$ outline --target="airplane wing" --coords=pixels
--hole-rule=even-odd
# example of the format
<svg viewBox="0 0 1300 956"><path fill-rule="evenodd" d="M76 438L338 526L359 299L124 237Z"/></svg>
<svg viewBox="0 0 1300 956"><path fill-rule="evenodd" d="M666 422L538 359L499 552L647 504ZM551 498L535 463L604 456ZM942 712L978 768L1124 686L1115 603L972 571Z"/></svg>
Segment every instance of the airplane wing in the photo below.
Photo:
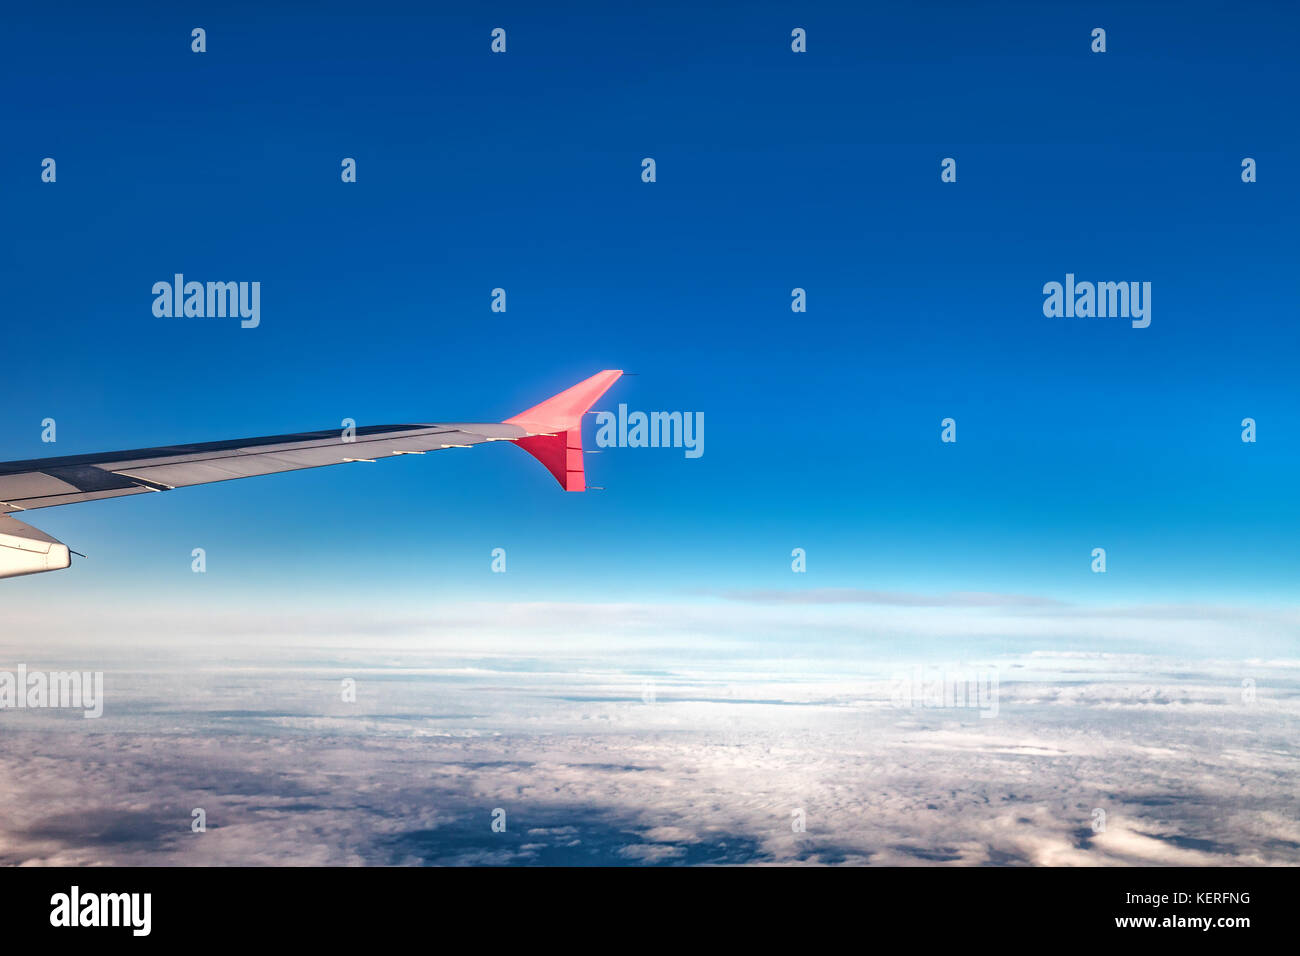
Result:
<svg viewBox="0 0 1300 956"><path fill-rule="evenodd" d="M355 462L523 437L523 429L506 425L425 424L358 427L348 441L341 430L323 431L86 455L0 463L0 513L31 510L93 500L169 490L201 484L329 465Z"/></svg>
<svg viewBox="0 0 1300 956"><path fill-rule="evenodd" d="M623 373L607 369L502 423L452 423L361 426L350 431L332 430L0 463L0 578L67 567L71 560L66 546L7 515L19 512L100 499L161 492L194 485L337 464L362 462L496 441L513 441L543 464L566 491L585 491L581 417Z"/></svg>

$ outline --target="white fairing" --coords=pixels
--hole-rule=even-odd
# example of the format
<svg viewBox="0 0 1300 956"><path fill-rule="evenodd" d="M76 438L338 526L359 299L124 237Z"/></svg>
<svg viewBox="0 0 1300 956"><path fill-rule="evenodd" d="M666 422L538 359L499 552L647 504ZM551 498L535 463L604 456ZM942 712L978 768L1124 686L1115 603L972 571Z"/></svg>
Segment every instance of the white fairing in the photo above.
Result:
<svg viewBox="0 0 1300 956"><path fill-rule="evenodd" d="M0 515L0 578L5 578L68 568L70 564L70 552L68 547L40 531L7 516Z"/></svg>

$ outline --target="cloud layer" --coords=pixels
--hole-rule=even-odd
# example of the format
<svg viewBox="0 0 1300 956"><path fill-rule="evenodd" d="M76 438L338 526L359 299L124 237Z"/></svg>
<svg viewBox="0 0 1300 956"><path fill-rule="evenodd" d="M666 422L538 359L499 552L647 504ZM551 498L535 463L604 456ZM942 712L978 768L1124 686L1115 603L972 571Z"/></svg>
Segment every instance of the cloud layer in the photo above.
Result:
<svg viewBox="0 0 1300 956"><path fill-rule="evenodd" d="M925 865L1294 864L1300 862L1300 828L1294 796L1300 668L1295 661L1195 661L1130 654L1040 652L980 661L999 675L997 717L967 707L897 706L894 680L805 667L780 669L751 663L553 658L486 653L471 658L395 644L253 652L233 660L229 649L97 658L106 669L106 716L96 721L57 711L0 711L0 862L11 864L567 864L852 863ZM343 678L356 680L356 704L342 701ZM34 665L72 666L83 650ZM196 807L206 813L206 833L190 829ZM493 831L494 811L504 811L505 831Z"/></svg>

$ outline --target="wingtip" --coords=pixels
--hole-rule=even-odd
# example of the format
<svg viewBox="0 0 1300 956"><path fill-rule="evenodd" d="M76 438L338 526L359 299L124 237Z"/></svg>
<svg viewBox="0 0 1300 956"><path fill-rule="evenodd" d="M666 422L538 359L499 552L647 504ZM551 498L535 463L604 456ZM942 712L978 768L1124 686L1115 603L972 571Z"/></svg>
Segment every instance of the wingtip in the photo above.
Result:
<svg viewBox="0 0 1300 956"><path fill-rule="evenodd" d="M531 434L513 441L543 464L566 491L581 492L586 490L582 442L582 417L623 374L622 370L608 369L599 372L504 422L521 427Z"/></svg>

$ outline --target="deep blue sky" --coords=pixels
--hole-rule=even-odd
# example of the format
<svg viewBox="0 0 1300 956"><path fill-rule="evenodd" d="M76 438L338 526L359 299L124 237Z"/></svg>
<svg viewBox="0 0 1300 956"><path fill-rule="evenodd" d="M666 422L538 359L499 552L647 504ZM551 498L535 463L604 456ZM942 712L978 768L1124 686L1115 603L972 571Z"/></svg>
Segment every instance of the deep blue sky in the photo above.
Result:
<svg viewBox="0 0 1300 956"><path fill-rule="evenodd" d="M604 367L633 370L598 407L703 411L707 425L703 459L672 450L611 450L588 459L589 480L608 492L566 496L526 455L502 445L35 512L32 522L93 557L70 572L4 583L6 590L74 601L96 594L220 593L237 603L259 593L535 597L596 600L743 588L819 587L1032 593L1072 600L1291 602L1299 569L1297 346L1297 15L1291 4L738 4L706 11L693 4L375 4L163 4L14 8L1 32L6 387L0 458L13 459L361 424L502 419ZM1153 324L1043 317L1041 286L1069 271L1083 279L1151 281ZM260 280L263 323L153 317L151 286L178 271L195 280ZM489 574L489 550L507 547L509 574ZM190 574L190 548L208 549L209 574ZM1089 552L1108 548L1108 575L1090 574ZM343 156L358 159L359 183L339 182ZM939 421L957 419L959 443L940 444ZM807 548L809 574L791 574L789 552ZM792 287L808 289L808 314L789 311ZM58 445L39 442L43 417L58 420ZM508 53L489 53L490 30L508 30ZM509 312L489 312L489 292L507 288ZM790 52L793 27L808 29L809 53ZM958 159L958 183L939 182L944 156ZM208 53L189 52L193 26L207 29ZM39 182L44 156L58 160L58 183ZM1258 160L1259 182L1239 181L1244 156ZM1258 444L1239 441L1245 416L1258 420ZM640 182L644 156L658 160L658 183ZM1109 32L1104 56L1088 50L1095 26Z"/></svg>

